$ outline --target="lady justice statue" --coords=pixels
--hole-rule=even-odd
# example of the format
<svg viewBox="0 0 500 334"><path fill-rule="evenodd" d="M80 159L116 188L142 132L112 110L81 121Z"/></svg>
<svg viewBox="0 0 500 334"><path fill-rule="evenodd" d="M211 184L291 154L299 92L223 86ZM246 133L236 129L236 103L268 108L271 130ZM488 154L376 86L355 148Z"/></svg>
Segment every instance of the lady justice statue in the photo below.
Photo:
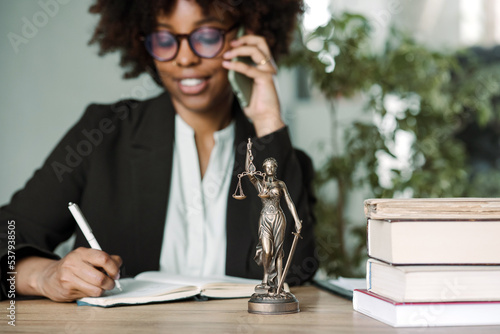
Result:
<svg viewBox="0 0 500 334"><path fill-rule="evenodd" d="M294 295L283 290L283 285L302 227L302 223L299 219L295 206L284 182L276 179L277 161L271 157L266 159L263 164L263 172L257 171L253 163L252 146L250 137L247 144L246 170L238 176L238 184L233 198L242 199L246 198L241 187L241 178L247 176L258 191L258 195L262 201L262 208L259 223L259 242L256 248L255 262L263 266L264 272L262 283L256 286L255 291L250 300L248 309L250 313L273 314L294 313L299 311L298 302ZM280 205L280 200L283 196L295 222L296 231L291 250L285 267L283 270L283 246L285 234L286 222L284 213Z"/></svg>

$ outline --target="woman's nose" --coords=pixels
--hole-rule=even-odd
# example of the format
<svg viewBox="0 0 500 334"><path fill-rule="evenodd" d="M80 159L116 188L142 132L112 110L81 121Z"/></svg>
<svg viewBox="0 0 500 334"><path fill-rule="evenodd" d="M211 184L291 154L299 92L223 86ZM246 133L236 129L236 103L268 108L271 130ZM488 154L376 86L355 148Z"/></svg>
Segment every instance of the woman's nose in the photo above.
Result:
<svg viewBox="0 0 500 334"><path fill-rule="evenodd" d="M185 38L180 41L178 53L175 60L178 65L178 66L185 67L195 65L199 63L201 59L194 53L189 44L188 40Z"/></svg>

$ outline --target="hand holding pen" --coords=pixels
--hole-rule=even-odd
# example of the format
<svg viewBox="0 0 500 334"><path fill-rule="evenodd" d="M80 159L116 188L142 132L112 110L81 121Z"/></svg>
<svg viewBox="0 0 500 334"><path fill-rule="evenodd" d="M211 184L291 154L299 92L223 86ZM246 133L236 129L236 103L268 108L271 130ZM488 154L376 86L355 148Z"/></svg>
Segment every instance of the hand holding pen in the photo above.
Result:
<svg viewBox="0 0 500 334"><path fill-rule="evenodd" d="M103 251L102 250L93 233L86 219L77 204L69 202L68 207L73 216L90 245L92 249L97 249L95 250ZM115 286L121 291L122 289L119 281L115 278Z"/></svg>
<svg viewBox="0 0 500 334"><path fill-rule="evenodd" d="M122 263L121 257L114 255L110 255L100 250L89 248L79 247L58 260L37 256L30 256L23 258L16 263L17 276L16 285L16 291L23 295L42 296L58 302L70 302L83 297L97 297L102 295L103 291L112 289L116 286L112 279L119 279L119 269Z"/></svg>

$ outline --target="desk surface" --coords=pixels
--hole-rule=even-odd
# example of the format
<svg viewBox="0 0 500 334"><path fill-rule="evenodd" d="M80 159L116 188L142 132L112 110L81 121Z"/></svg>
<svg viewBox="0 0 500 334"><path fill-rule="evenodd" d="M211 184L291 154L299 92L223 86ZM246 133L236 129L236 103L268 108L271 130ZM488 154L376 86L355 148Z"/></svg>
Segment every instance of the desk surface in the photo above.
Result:
<svg viewBox="0 0 500 334"><path fill-rule="evenodd" d="M1 313L0 333L135 333L140 332L157 333L198 333L202 332L221 333L364 333L500 333L500 326L422 328L393 328L352 310L352 302L312 286L292 288L300 303L301 313L286 315L256 315L247 313L247 299L213 300L203 302L185 301L146 305L117 307L108 309L95 307L78 306L74 303L57 303L46 300L16 301L16 327L7 325L6 309L8 301L0 302Z"/></svg>

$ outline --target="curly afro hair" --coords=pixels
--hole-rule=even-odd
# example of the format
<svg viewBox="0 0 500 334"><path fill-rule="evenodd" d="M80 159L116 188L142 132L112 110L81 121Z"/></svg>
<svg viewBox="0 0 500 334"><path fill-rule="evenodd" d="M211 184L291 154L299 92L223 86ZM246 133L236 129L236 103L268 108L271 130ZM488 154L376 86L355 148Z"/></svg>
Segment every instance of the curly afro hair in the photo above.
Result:
<svg viewBox="0 0 500 334"><path fill-rule="evenodd" d="M117 51L121 53L120 65L125 69L124 78L134 78L147 71L157 83L161 86L152 58L147 52L140 38L156 29L156 13L170 13L177 0L97 0L89 9L89 12L101 16L89 44L98 43L100 56ZM278 60L279 56L288 52L288 47L292 37L297 17L304 9L303 0L195 0L205 13L211 12L219 15L224 11L229 11L232 16L253 32L266 38L274 58Z"/></svg>

